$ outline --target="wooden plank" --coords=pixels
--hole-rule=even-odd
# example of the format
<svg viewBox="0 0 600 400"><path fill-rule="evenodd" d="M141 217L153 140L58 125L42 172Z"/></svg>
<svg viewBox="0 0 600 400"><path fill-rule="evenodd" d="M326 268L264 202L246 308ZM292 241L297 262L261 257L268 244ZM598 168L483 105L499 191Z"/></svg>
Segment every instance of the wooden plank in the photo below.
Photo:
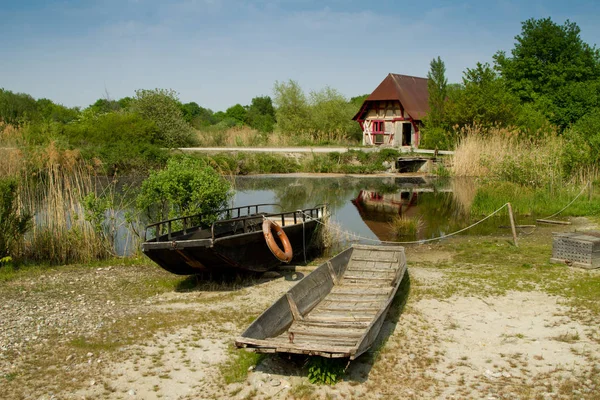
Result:
<svg viewBox="0 0 600 400"><path fill-rule="evenodd" d="M307 320L305 320L294 323L294 326L319 327L324 327L347 328L351 328L362 329L366 328L369 324L365 322L340 323L336 322L327 321Z"/></svg>
<svg viewBox="0 0 600 400"><path fill-rule="evenodd" d="M360 261L377 262L386 263L397 264L399 260L397 259L377 259L358 257L354 257L349 261Z"/></svg>
<svg viewBox="0 0 600 400"><path fill-rule="evenodd" d="M350 304L371 303L380 303L385 300L385 297L366 299L361 298L357 297L350 297L352 298L338 299L326 299L320 304L328 304L326 305L333 304Z"/></svg>
<svg viewBox="0 0 600 400"><path fill-rule="evenodd" d="M337 307L329 306L323 306L319 305L314 311L330 311L339 312L344 311L356 313L362 313L377 312L382 308L378 306L376 307L371 307L359 306L352 304L341 304Z"/></svg>
<svg viewBox="0 0 600 400"><path fill-rule="evenodd" d="M536 219L536 222L541 223L551 224L564 225L571 225L571 222L565 221L560 221L541 219Z"/></svg>
<svg viewBox="0 0 600 400"><path fill-rule="evenodd" d="M339 286L333 288L329 295L356 295L365 294L380 295L382 294L387 296L391 292L392 288L384 287L376 286L378 287L361 287L354 285L347 285L343 286Z"/></svg>
<svg viewBox="0 0 600 400"><path fill-rule="evenodd" d="M369 280L386 281L390 281L390 283L393 279L389 277L378 277L370 276L350 275L344 275L342 283L343 284L345 280Z"/></svg>
<svg viewBox="0 0 600 400"><path fill-rule="evenodd" d="M397 271L397 269L395 268L372 268L352 267L348 267L346 271L346 273L350 272L354 273L355 272L363 272L384 273L388 273L392 272L393 273Z"/></svg>
<svg viewBox="0 0 600 400"><path fill-rule="evenodd" d="M260 340L262 339L253 339L242 337L236 339L236 343L255 346L259 346L268 349L276 348L277 351L296 350L321 351L322 352L351 354L356 348L349 346L317 346L313 344L295 344L287 343L287 345L280 344L272 339Z"/></svg>
<svg viewBox="0 0 600 400"><path fill-rule="evenodd" d="M297 306L293 298L292 297L291 293L287 292L286 295L287 300L289 304L293 317L294 320L302 320L303 318L299 311Z"/></svg>
<svg viewBox="0 0 600 400"><path fill-rule="evenodd" d="M311 321L338 322L371 322L373 318L372 316L368 316L362 315L363 316L340 315L334 315L330 313L325 314L321 314L309 315L305 320Z"/></svg>

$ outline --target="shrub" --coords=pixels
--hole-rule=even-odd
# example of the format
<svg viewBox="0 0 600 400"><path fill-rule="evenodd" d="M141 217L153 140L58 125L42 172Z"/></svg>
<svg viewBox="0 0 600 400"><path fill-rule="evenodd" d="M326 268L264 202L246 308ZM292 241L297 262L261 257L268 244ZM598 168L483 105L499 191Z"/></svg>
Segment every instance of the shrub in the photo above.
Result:
<svg viewBox="0 0 600 400"><path fill-rule="evenodd" d="M146 213L150 220L162 220L182 215L190 215L209 212L226 207L231 194L231 185L211 167L201 160L190 156L176 156L168 160L166 168L160 171L153 171L147 179L142 183L141 190L137 198L137 207Z"/></svg>
<svg viewBox="0 0 600 400"><path fill-rule="evenodd" d="M0 180L0 259L11 256L15 248L31 226L31 216L26 213L18 213L17 195L18 185L16 179L12 178L4 178Z"/></svg>

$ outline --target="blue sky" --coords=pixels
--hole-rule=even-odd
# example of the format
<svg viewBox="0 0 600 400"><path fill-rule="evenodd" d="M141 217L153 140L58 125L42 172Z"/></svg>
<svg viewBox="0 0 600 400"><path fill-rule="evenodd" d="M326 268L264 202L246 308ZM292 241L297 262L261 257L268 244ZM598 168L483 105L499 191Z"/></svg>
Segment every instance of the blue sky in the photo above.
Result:
<svg viewBox="0 0 600 400"><path fill-rule="evenodd" d="M194 101L213 110L223 110L236 103L248 104L254 96L271 95L274 82L295 79L306 91L322 89L327 84L349 97L371 92L389 72L426 77L431 58L439 56L445 61L449 82L459 82L463 71L479 62L490 61L497 50L510 51L524 19L549 17L561 24L568 18L580 26L583 40L591 44L600 44L600 4L597 0L545 1L477 0L455 1L418 1L264 0L251 2L238 0L106 0L102 1L40 0L0 0L0 86L13 91L29 93L36 98L46 97L68 106L88 106L107 92L114 99L134 95L135 89L172 88L178 92L183 102Z"/></svg>

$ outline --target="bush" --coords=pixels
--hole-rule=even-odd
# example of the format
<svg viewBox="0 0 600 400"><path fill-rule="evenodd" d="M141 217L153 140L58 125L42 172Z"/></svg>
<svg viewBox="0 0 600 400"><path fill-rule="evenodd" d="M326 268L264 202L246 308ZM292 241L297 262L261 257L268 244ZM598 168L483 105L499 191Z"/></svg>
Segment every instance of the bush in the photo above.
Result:
<svg viewBox="0 0 600 400"><path fill-rule="evenodd" d="M31 216L28 214L18 214L17 194L18 186L17 181L13 178L2 178L0 181L0 259L4 259L11 256L15 248L31 226Z"/></svg>
<svg viewBox="0 0 600 400"><path fill-rule="evenodd" d="M109 174L112 174L115 170L148 169L149 164L164 162L167 153L159 147L157 138L159 134L156 124L136 114L123 112L112 112L109 113L91 116L78 123L64 126L63 135L71 147L79 148L85 159L98 158L102 160Z"/></svg>
<svg viewBox="0 0 600 400"><path fill-rule="evenodd" d="M142 183L141 190L137 198L137 207L144 212L153 221L162 220L178 216L212 212L225 207L231 195L231 185L211 167L201 160L190 156L177 156L168 160L166 168L160 171L153 171L147 179Z"/></svg>

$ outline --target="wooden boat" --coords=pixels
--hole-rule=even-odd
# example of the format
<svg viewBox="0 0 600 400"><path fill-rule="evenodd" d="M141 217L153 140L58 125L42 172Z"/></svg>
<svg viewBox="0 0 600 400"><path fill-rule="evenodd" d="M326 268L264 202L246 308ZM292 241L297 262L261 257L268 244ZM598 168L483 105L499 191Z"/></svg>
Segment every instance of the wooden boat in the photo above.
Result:
<svg viewBox="0 0 600 400"><path fill-rule="evenodd" d="M220 273L234 270L262 272L273 268L282 263L273 254L269 248L262 230L263 222L267 219L278 223L289 239L294 257L300 256L311 247L315 234L326 212L325 205L307 209L287 212L271 212L274 204L258 204L249 206L237 207L218 211L216 220L200 214L161 221L147 226L142 251L161 267L175 274L188 275L206 272Z"/></svg>
<svg viewBox="0 0 600 400"><path fill-rule="evenodd" d="M355 359L370 348L377 336L406 270L406 261L403 246L375 246L353 245L320 266L297 284L254 321L236 342L236 346L263 353L291 353L315 355L331 358L346 358Z"/></svg>

